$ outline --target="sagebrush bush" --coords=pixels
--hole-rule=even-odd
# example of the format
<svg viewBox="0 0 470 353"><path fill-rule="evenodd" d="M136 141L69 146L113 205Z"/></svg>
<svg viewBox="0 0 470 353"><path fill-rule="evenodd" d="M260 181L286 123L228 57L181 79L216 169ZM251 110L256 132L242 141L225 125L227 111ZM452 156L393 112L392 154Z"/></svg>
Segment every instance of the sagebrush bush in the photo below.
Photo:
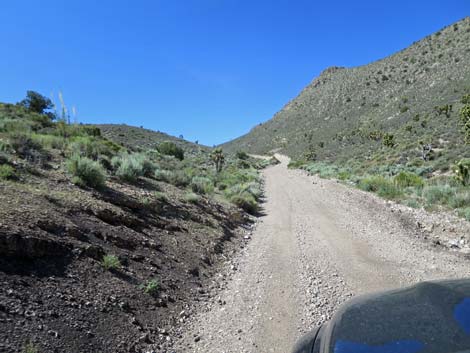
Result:
<svg viewBox="0 0 470 353"><path fill-rule="evenodd" d="M413 173L403 171L394 177L394 182L399 188L414 187L423 187L424 183L423 179L419 176Z"/></svg>
<svg viewBox="0 0 470 353"><path fill-rule="evenodd" d="M206 177L197 176L192 178L191 183L190 185L193 192L200 194L211 194L214 190L214 184L212 180Z"/></svg>
<svg viewBox="0 0 470 353"><path fill-rule="evenodd" d="M140 154L124 154L119 157L112 159L111 163L116 169L115 174L121 179L125 181L131 182L135 182L140 176L154 176L156 166L144 155Z"/></svg>
<svg viewBox="0 0 470 353"><path fill-rule="evenodd" d="M448 185L429 185L431 186L426 186L423 190L422 194L428 204L428 205L439 204L448 204L450 199L455 196L455 188Z"/></svg>
<svg viewBox="0 0 470 353"><path fill-rule="evenodd" d="M389 199L394 199L398 197L402 194L402 191L390 180L381 176L370 176L372 177L367 177L360 180L358 184L358 187L363 190L377 193L380 196Z"/></svg>
<svg viewBox="0 0 470 353"><path fill-rule="evenodd" d="M44 148L53 149L64 150L67 144L67 142L63 137L55 136L57 135L43 134L32 134L32 139Z"/></svg>
<svg viewBox="0 0 470 353"><path fill-rule="evenodd" d="M73 182L81 186L88 186L97 189L103 188L105 184L106 178L106 174L103 168L99 163L88 158L77 155L74 155L67 160L67 168L69 172L73 178Z"/></svg>
<svg viewBox="0 0 470 353"><path fill-rule="evenodd" d="M199 203L199 202L201 198L200 196L192 192L188 193L184 196L184 201L195 204Z"/></svg>
<svg viewBox="0 0 470 353"><path fill-rule="evenodd" d="M191 181L190 177L183 171L175 171L175 172L170 173L168 182L175 186L180 187L185 187L189 185Z"/></svg>
<svg viewBox="0 0 470 353"><path fill-rule="evenodd" d="M461 192L457 192L450 197L448 203L450 207L455 208L461 208L470 207L470 191L466 191L462 190Z"/></svg>
<svg viewBox="0 0 470 353"><path fill-rule="evenodd" d="M459 209L458 212L459 216L467 220L468 221L470 221L470 207L467 207L463 209Z"/></svg>
<svg viewBox="0 0 470 353"><path fill-rule="evenodd" d="M256 200L253 195L247 192L242 192L241 194L237 194L232 196L230 200L231 202L247 212L251 214L255 214L258 212L259 208L258 204Z"/></svg>
<svg viewBox="0 0 470 353"><path fill-rule="evenodd" d="M0 180L11 180L16 178L16 175L15 170L12 166L5 164L0 164Z"/></svg>

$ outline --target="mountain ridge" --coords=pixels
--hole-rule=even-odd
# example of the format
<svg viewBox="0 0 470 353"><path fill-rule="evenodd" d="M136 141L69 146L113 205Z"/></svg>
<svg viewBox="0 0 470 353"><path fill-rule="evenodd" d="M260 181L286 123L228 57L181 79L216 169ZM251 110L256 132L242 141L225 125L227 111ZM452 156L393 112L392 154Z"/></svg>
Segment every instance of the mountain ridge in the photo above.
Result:
<svg viewBox="0 0 470 353"><path fill-rule="evenodd" d="M348 68L333 66L326 69L269 120L254 127L247 134L221 145L227 151L245 150L251 153L262 154L279 151L297 159L314 155L318 159L346 161L358 154L370 158L381 148L381 139L367 138L372 132L394 135L398 153L394 157L404 153L406 158L412 158L416 153L416 139L430 140L439 148L441 139L452 145L459 145L459 129L456 117L461 97L470 91L470 64L466 58L470 50L470 17L465 18L438 31L389 56L365 65ZM453 105L450 116L436 115L435 107Z"/></svg>

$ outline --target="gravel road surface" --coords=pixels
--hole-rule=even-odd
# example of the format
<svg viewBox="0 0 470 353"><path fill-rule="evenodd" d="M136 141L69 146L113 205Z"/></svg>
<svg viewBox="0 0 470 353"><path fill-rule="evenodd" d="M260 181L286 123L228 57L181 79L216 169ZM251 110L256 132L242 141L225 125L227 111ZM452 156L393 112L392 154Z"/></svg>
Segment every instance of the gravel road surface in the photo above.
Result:
<svg viewBox="0 0 470 353"><path fill-rule="evenodd" d="M246 248L227 267L227 274L220 274L227 279L221 290L210 300L201 305L200 310L182 328L182 336L174 347L174 352L236 353L249 352L270 353L289 353L298 338L310 329L328 320L341 303L354 295L405 286L422 280L469 277L470 267L463 255L440 248L423 239L419 229L410 217L375 196L332 181L310 176L301 171L287 169L288 158L277 156L283 163L264 170L266 198L264 212Z"/></svg>

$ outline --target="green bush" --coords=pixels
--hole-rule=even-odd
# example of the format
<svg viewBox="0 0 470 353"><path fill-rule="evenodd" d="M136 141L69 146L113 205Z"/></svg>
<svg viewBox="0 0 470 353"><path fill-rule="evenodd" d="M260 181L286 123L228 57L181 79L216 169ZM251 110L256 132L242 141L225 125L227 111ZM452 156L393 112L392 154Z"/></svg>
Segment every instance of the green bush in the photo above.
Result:
<svg viewBox="0 0 470 353"><path fill-rule="evenodd" d="M154 163L149 160L145 155L141 154L125 154L118 157L112 159L111 163L114 168L116 168L116 176L123 180L130 182L134 182L141 176L145 176L150 177L154 176L155 171L156 167Z"/></svg>
<svg viewBox="0 0 470 353"><path fill-rule="evenodd" d="M193 177L190 185L193 192L200 194L211 194L214 190L214 184L212 180L206 177Z"/></svg>
<svg viewBox="0 0 470 353"><path fill-rule="evenodd" d="M454 170L455 176L458 181L463 185L465 186L470 185L470 159L462 159L455 165Z"/></svg>
<svg viewBox="0 0 470 353"><path fill-rule="evenodd" d="M458 212L459 216L467 220L468 221L470 221L470 207L469 207L462 209L458 210Z"/></svg>
<svg viewBox="0 0 470 353"><path fill-rule="evenodd" d="M165 170L157 169L154 173L154 178L158 181L166 182L169 183L169 179L170 180L173 173L173 172L169 170Z"/></svg>
<svg viewBox="0 0 470 353"><path fill-rule="evenodd" d="M47 157L43 150L42 146L38 142L33 140L31 134L25 133L19 132L21 133L14 133L10 134L9 139L9 144L17 154L19 156L22 158L32 162L43 162Z"/></svg>
<svg viewBox="0 0 470 353"><path fill-rule="evenodd" d="M424 188L422 194L425 199L429 205L440 204L448 204L451 198L455 197L455 188L448 185L432 185Z"/></svg>
<svg viewBox="0 0 470 353"><path fill-rule="evenodd" d="M194 204L200 203L199 202L201 198L200 196L192 192L188 193L184 196L184 201L187 202Z"/></svg>
<svg viewBox="0 0 470 353"><path fill-rule="evenodd" d="M448 202L450 207L455 208L459 208L470 207L470 191L465 191L461 192L457 192L453 195L450 197Z"/></svg>
<svg viewBox="0 0 470 353"><path fill-rule="evenodd" d="M236 156L238 159L245 160L249 159L249 155L246 152L242 151L237 151L236 154Z"/></svg>
<svg viewBox="0 0 470 353"><path fill-rule="evenodd" d="M157 294L159 289L159 284L158 280L154 279L147 281L145 284L141 285L141 287L145 293L150 295L153 296Z"/></svg>
<svg viewBox="0 0 470 353"><path fill-rule="evenodd" d="M101 263L103 267L105 270L118 269L121 267L121 264L117 256L113 255L104 255Z"/></svg>
<svg viewBox="0 0 470 353"><path fill-rule="evenodd" d="M104 187L106 178L105 172L102 166L97 162L90 159L86 157L82 157L78 155L74 155L67 160L67 168L69 172L73 177L73 182L81 186L88 186L97 189Z"/></svg>
<svg viewBox="0 0 470 353"><path fill-rule="evenodd" d="M175 171L175 172L170 173L168 182L173 185L179 187L185 187L189 185L191 181L190 177L183 171Z"/></svg>
<svg viewBox="0 0 470 353"><path fill-rule="evenodd" d="M4 164L0 164L0 180L11 180L16 178L15 170L12 166Z"/></svg>
<svg viewBox="0 0 470 353"><path fill-rule="evenodd" d="M157 149L161 154L173 156L179 160L183 160L184 158L184 150L176 145L175 143L168 141L160 143L157 147Z"/></svg>
<svg viewBox="0 0 470 353"><path fill-rule="evenodd" d="M288 163L288 168L291 169L298 169L304 166L307 163L304 161L300 160L296 161L292 160Z"/></svg>
<svg viewBox="0 0 470 353"><path fill-rule="evenodd" d="M398 197L403 193L394 183L387 179L381 176L373 176L371 177L367 177L360 180L358 184L358 187L363 190L377 193L380 196L389 199L393 199Z"/></svg>
<svg viewBox="0 0 470 353"><path fill-rule="evenodd" d="M394 184L400 188L413 187L423 187L424 183L423 179L419 176L413 173L403 171L394 177Z"/></svg>
<svg viewBox="0 0 470 353"><path fill-rule="evenodd" d="M234 204L247 212L251 214L255 214L258 212L259 208L258 204L256 200L253 195L247 192L242 192L241 194L237 194L231 197L230 201Z"/></svg>
<svg viewBox="0 0 470 353"><path fill-rule="evenodd" d="M67 144L67 142L63 137L55 136L57 135L41 134L32 134L32 139L44 148L62 150L64 150Z"/></svg>

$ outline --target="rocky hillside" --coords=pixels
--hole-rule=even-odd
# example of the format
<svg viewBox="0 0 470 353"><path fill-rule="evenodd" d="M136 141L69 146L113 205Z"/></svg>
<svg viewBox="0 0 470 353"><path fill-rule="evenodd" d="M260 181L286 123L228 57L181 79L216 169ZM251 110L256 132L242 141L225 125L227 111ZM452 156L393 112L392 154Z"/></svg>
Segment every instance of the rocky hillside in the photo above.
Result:
<svg viewBox="0 0 470 353"><path fill-rule="evenodd" d="M209 147L188 141L181 138L175 137L159 131L155 131L138 127L131 126L123 124L118 125L116 124L100 124L95 126L100 128L103 136L122 145L132 149L138 148L145 149L154 149L157 144L166 141L171 141L189 153L196 153L202 150L204 151L208 151Z"/></svg>
<svg viewBox="0 0 470 353"><path fill-rule="evenodd" d="M269 121L253 128L249 133L221 146L228 151L244 150L258 154L281 151L297 159L303 158L341 162L356 160L378 159L393 161L410 161L421 156L421 143L430 144L437 153L438 164L447 165L458 157L467 154L460 131L458 116L462 96L470 92L470 18L466 18L415 43L409 47L391 56L364 66L350 68L332 67L327 69Z"/></svg>
<svg viewBox="0 0 470 353"><path fill-rule="evenodd" d="M161 135L167 141L149 149L144 145L132 145L141 138L128 134L135 129L120 130L129 147L106 138L108 130L86 125L70 125L43 109L49 105L46 98L33 92L26 105L0 103L0 238L0 352L114 352L168 351L174 339L173 329L191 314L191 303L209 295L213 276L228 256L242 247L245 241L243 231L251 222L247 212L256 213L261 195L261 188L257 162L243 155L235 159L219 157L221 172L215 173L214 156L202 150L196 155L184 151Z"/></svg>

